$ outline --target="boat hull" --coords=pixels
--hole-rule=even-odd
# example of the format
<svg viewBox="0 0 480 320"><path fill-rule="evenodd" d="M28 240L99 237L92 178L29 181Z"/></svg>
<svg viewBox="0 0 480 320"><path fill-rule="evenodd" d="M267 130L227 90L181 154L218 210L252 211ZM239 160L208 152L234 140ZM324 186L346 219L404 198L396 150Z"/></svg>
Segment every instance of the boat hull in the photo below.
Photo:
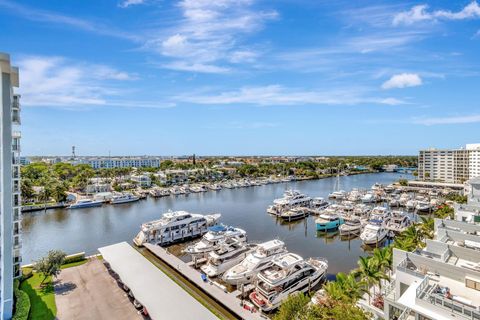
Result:
<svg viewBox="0 0 480 320"><path fill-rule="evenodd" d="M329 231L338 229L340 225L341 225L344 223L343 219L339 219L339 220L324 222L316 222L316 230L319 231Z"/></svg>

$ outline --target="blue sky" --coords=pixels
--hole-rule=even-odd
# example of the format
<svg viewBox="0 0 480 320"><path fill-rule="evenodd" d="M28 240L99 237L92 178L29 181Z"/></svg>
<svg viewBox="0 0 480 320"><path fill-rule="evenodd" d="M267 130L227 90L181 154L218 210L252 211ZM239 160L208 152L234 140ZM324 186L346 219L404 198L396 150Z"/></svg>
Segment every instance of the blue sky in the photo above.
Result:
<svg viewBox="0 0 480 320"><path fill-rule="evenodd" d="M159 0L50 1L0 0L0 50L11 53L13 62L21 67L23 153L27 155L69 154L71 146L76 145L78 155L170 155L315 154L325 155L366 154L416 154L418 149L428 147L459 147L467 143L480 142L480 5L474 1L407 1L207 0L163 1Z"/></svg>

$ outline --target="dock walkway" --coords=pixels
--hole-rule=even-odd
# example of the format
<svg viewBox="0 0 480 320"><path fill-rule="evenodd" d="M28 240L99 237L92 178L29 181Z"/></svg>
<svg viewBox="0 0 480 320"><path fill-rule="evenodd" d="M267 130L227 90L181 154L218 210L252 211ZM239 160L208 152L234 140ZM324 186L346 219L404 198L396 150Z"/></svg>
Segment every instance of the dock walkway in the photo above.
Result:
<svg viewBox="0 0 480 320"><path fill-rule="evenodd" d="M205 282L202 280L200 272L199 272L177 257L169 253L162 247L150 244L144 244L145 248L160 259L183 275L187 279L198 287L218 303L222 305L229 310L240 319L250 320L262 320L267 319L259 313L249 311L243 308L241 304L241 300L237 298L237 292L227 293L215 285L211 282Z"/></svg>

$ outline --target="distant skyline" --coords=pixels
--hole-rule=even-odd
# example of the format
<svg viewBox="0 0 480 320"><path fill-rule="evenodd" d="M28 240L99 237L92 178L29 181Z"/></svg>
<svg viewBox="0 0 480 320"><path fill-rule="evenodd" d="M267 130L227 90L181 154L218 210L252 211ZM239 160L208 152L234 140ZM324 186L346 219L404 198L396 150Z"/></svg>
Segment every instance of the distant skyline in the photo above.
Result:
<svg viewBox="0 0 480 320"><path fill-rule="evenodd" d="M20 92L22 96L22 155L69 155L72 145L77 146L77 155L185 155L415 155L420 148L457 148L480 141L480 5L475 1L321 1L293 0L264 1L256 0L144 0L66 1L0 0L0 51L11 53L12 63L20 67Z"/></svg>

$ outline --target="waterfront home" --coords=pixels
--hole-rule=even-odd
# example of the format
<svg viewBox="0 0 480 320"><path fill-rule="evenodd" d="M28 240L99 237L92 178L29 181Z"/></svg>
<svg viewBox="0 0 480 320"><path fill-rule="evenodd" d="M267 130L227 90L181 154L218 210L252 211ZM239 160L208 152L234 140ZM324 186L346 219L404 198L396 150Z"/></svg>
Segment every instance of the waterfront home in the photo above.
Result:
<svg viewBox="0 0 480 320"><path fill-rule="evenodd" d="M148 188L151 186L152 182L150 176L147 174L137 174L131 176L131 180L137 184L137 186L139 186L143 188Z"/></svg>
<svg viewBox="0 0 480 320"><path fill-rule="evenodd" d="M385 287L383 292L384 306L383 311L371 306L371 311L385 319L416 319L420 320L473 319L480 319L480 226L464 222L435 219L435 239L426 241L426 248L409 253L398 249L393 249L393 274L391 282Z"/></svg>

